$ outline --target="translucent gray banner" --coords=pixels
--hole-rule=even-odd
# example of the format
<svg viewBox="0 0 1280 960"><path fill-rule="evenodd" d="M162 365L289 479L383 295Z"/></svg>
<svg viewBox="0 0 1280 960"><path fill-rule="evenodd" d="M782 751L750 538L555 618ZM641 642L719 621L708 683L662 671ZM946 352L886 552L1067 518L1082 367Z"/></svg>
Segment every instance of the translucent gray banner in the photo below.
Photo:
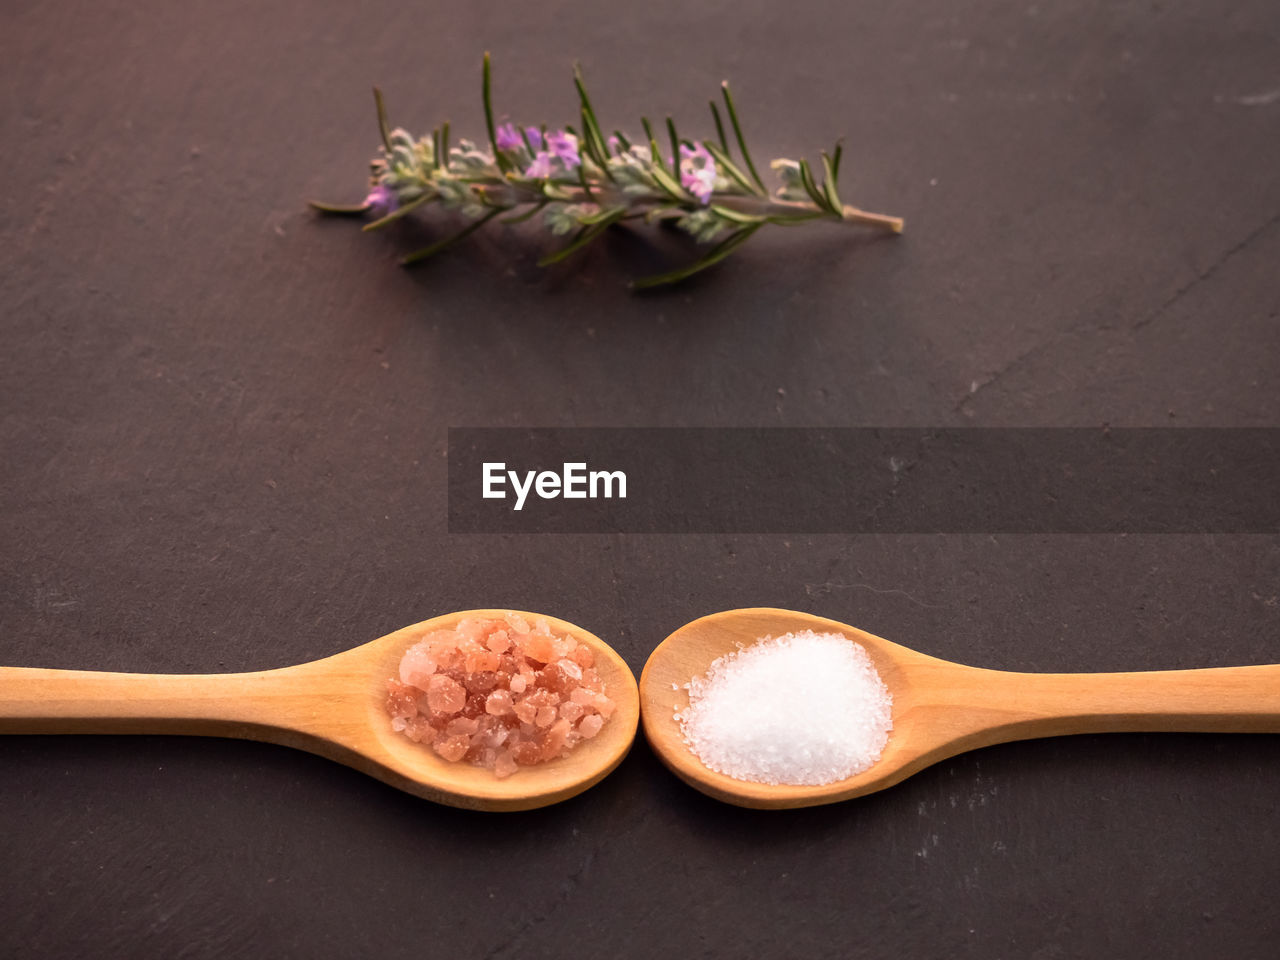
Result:
<svg viewBox="0 0 1280 960"><path fill-rule="evenodd" d="M561 429L453 428L449 429L449 531L457 533L1280 533L1280 428L1024 428L1002 429L575 428Z"/></svg>

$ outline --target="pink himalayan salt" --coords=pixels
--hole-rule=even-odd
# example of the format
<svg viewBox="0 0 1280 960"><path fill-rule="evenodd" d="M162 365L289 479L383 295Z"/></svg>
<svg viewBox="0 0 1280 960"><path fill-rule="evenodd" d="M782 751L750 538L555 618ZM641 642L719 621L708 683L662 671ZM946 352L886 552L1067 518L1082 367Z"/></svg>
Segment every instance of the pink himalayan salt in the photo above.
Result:
<svg viewBox="0 0 1280 960"><path fill-rule="evenodd" d="M503 620L465 618L453 630L429 631L404 654L399 666L399 678L389 680L386 707L393 729L416 742L427 744L441 757L491 768L499 778L511 775L519 767L566 756L580 741L596 736L615 708L596 669L591 649L569 636L555 636L544 619L531 624L517 614L507 614Z"/></svg>
<svg viewBox="0 0 1280 960"><path fill-rule="evenodd" d="M428 678L425 689L429 709L434 713L448 715L456 713L463 708L466 700L466 690L459 682L443 674L436 674Z"/></svg>

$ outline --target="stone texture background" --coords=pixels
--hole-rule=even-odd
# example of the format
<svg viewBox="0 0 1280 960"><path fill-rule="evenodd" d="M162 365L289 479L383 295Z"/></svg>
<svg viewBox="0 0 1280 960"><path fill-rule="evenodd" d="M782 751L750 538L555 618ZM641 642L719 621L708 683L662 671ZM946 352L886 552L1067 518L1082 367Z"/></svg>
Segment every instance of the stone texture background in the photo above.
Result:
<svg viewBox="0 0 1280 960"><path fill-rule="evenodd" d="M0 14L0 134L7 146L0 189L0 664L170 672L260 669L324 656L442 611L500 605L553 612L609 639L636 669L677 625L720 608L770 604L826 614L948 659L1019 670L1151 669L1280 661L1280 539L1275 536L449 536L446 531L447 426L1277 425L1280 421L1279 9L1267 0L1214 3L758 3L226 3L201 5L8 2ZM942 764L881 795L827 808L771 814L724 807L682 786L640 742L616 774L573 802L524 815L484 816L428 805L329 762L277 747L229 741L107 737L0 738L0 954L7 956L383 956L1006 957L1274 955L1279 759L1276 737L1115 735L999 746ZM415 230L362 237L354 224L314 219L303 199L358 199L376 136L368 87L383 86L396 124L480 133L479 59L493 52L499 110L518 118L573 121L572 60L581 59L606 122L635 129L639 114L674 112L692 134L721 78L731 78L757 155L812 154L844 134L849 199L908 218L901 240L862 238L832 228L761 235L723 267L669 293L633 298L624 279L667 262L642 234L622 233L547 275L533 265L548 243L535 232L493 230L413 273L393 265Z"/></svg>

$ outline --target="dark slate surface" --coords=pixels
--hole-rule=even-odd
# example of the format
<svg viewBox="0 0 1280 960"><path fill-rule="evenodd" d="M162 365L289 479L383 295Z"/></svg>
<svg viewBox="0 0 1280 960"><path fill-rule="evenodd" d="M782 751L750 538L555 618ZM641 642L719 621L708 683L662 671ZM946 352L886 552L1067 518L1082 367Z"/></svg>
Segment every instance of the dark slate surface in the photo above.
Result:
<svg viewBox="0 0 1280 960"><path fill-rule="evenodd" d="M320 657L445 610L504 605L554 612L610 639L636 670L668 631L710 610L769 603L830 615L952 660L1023 670L1140 669L1280 661L1280 543L1275 536L624 536L465 537L446 534L444 435L451 426L1276 425L1280 231L1280 15L1272 1L1162 3L656 3L639 4L7 3L0 14L2 331L0 371L0 663L165 672L256 669ZM7 737L0 744L0 956L869 957L1275 956L1280 763L1274 736L1115 735L1008 745L957 758L863 801L791 813L744 812L701 797L670 777L641 742L616 775L571 803L525 815L485 816L428 805L332 763L277 747L215 740ZM902 240L860 239L830 228L760 237L723 268L669 295L628 297L622 280L664 261L626 234L545 277L533 265L545 240L496 230L414 274L392 264L409 240L313 219L303 198L357 198L375 138L368 86L384 85L395 121L422 130L445 116L479 134L478 57L493 50L501 111L532 119L573 119L570 61L581 58L601 112L618 123L671 110L691 125L723 76L732 78L759 154L810 153L844 133L851 198L909 220Z"/></svg>

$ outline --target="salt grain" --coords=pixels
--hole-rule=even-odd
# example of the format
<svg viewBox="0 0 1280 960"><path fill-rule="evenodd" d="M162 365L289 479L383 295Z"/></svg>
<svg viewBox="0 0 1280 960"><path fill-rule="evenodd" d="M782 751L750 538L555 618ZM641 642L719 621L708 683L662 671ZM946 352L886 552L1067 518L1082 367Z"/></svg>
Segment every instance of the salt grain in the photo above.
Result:
<svg viewBox="0 0 1280 960"><path fill-rule="evenodd" d="M765 639L714 661L705 676L694 678L689 685L689 707L675 715L689 748L707 767L736 779L769 784L820 785L842 780L869 769L879 758L892 728L892 698L863 647L840 634L803 631Z"/></svg>
<svg viewBox="0 0 1280 960"><path fill-rule="evenodd" d="M463 618L454 629L428 632L405 653L399 665L399 679L388 680L386 708L394 731L430 747L447 761L463 760L492 769L499 778L512 775L520 767L565 757L580 742L595 737L615 708L594 665L594 653L573 637L554 634L545 619L538 618L532 627L516 613L499 620Z"/></svg>

